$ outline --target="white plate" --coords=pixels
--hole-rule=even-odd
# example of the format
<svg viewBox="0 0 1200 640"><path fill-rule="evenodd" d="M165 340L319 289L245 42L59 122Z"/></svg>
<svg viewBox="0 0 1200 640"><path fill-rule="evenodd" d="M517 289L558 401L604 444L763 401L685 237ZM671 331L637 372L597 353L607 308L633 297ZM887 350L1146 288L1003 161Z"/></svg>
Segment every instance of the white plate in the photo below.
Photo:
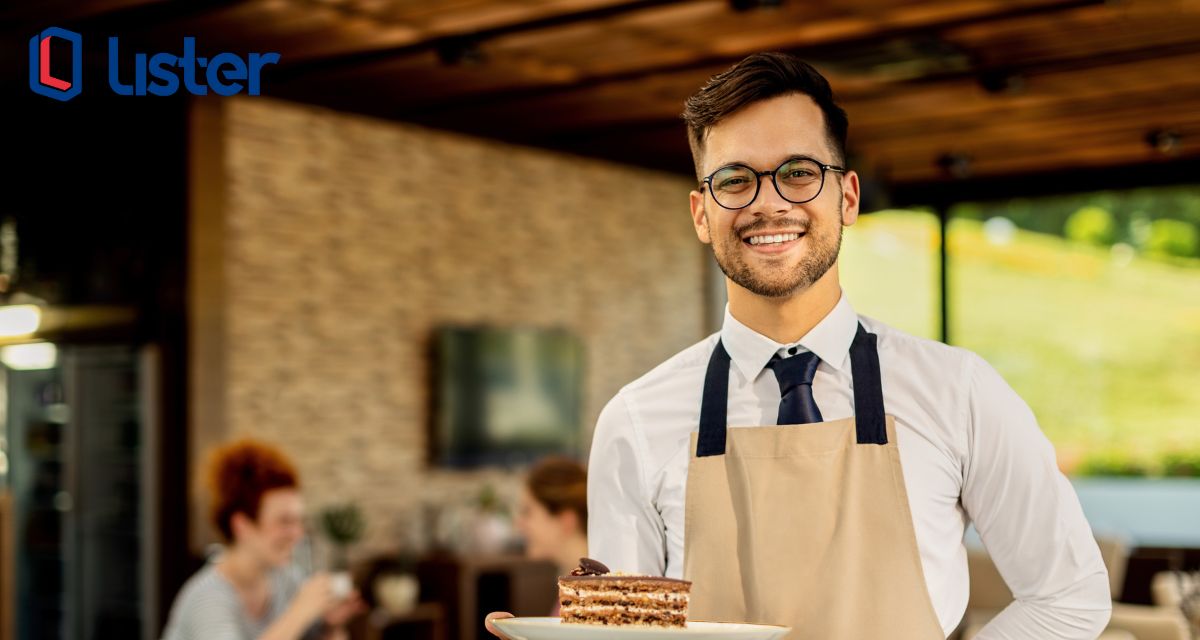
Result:
<svg viewBox="0 0 1200 640"><path fill-rule="evenodd" d="M669 628L638 626L612 626L577 624L561 625L559 617L525 617L493 620L495 626L514 640L598 640L617 637L623 640L720 640L728 639L745 640L777 640L789 632L789 627L750 624L689 621L686 628Z"/></svg>

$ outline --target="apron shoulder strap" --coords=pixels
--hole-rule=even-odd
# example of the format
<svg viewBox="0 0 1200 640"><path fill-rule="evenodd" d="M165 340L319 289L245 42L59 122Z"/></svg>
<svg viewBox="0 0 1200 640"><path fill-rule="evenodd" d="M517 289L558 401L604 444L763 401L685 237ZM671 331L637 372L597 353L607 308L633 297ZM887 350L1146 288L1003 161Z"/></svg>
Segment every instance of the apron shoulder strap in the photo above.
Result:
<svg viewBox="0 0 1200 640"><path fill-rule="evenodd" d="M728 383L730 364L730 356L719 339L710 358L704 384L697 444L697 457L724 455L726 448Z"/></svg>
<svg viewBox="0 0 1200 640"><path fill-rule="evenodd" d="M877 334L868 333L860 321L850 349L852 372L854 388L855 416L858 444L887 444L887 439L885 415L881 379L881 372L877 348Z"/></svg>

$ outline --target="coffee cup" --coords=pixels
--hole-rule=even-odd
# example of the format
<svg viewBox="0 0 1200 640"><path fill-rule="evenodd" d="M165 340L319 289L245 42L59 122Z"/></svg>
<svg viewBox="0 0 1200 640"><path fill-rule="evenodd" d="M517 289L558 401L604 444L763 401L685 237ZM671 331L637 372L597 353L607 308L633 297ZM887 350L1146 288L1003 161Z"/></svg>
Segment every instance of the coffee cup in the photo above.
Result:
<svg viewBox="0 0 1200 640"><path fill-rule="evenodd" d="M348 572L336 572L331 575L331 591L338 600L347 598L351 593L353 589L353 585L351 577Z"/></svg>

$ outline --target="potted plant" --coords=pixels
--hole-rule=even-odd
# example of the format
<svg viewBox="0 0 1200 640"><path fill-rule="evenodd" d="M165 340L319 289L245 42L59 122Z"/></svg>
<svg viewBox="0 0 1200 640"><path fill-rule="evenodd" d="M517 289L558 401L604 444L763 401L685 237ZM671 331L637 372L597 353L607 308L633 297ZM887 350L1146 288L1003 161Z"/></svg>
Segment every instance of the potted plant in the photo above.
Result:
<svg viewBox="0 0 1200 640"><path fill-rule="evenodd" d="M360 540L365 532L366 522L361 510L356 503L350 502L331 506L322 511L320 519L323 531L333 545L333 555L330 569L337 571L346 571L349 566L348 553L349 547Z"/></svg>
<svg viewBox="0 0 1200 640"><path fill-rule="evenodd" d="M471 524L471 537L470 546L473 553L486 554L498 554L505 551L512 534L512 527L506 510L495 489L490 483L482 488L476 500L475 511Z"/></svg>

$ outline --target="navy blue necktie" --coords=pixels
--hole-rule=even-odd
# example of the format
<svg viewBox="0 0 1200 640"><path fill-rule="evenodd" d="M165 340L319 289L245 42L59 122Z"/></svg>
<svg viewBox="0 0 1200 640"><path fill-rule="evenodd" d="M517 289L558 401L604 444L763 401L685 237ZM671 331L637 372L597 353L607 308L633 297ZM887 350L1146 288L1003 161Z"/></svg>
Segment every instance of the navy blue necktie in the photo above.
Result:
<svg viewBox="0 0 1200 640"><path fill-rule="evenodd" d="M780 386L781 398L777 421L777 425L803 424L824 422L813 396L812 383L821 359L814 353L809 351L786 358L780 358L777 353L767 365L773 370Z"/></svg>

